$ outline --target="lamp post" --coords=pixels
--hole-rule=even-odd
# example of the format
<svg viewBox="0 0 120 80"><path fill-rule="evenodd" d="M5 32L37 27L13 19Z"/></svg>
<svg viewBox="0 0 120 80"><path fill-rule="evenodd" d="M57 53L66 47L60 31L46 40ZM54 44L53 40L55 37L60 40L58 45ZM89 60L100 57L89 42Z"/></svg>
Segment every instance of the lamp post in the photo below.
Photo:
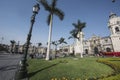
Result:
<svg viewBox="0 0 120 80"><path fill-rule="evenodd" d="M32 34L33 25L35 21L36 14L38 14L38 12L40 9L39 4L37 4L33 6L33 14L31 18L31 24L30 29L28 34L26 43L25 48L24 55L21 61L20 62L20 68L18 72L18 75L17 73L15 78L16 80L20 80L26 78L27 78L27 65L26 60L27 62L27 56L30 42Z"/></svg>
<svg viewBox="0 0 120 80"><path fill-rule="evenodd" d="M33 14L31 18L31 24L29 32L27 38L26 46L24 60L25 58L25 63L27 60L27 55L30 42L32 34L33 25L35 21L35 17L37 13L38 15L39 8L40 10L39 4L37 4L33 6Z"/></svg>

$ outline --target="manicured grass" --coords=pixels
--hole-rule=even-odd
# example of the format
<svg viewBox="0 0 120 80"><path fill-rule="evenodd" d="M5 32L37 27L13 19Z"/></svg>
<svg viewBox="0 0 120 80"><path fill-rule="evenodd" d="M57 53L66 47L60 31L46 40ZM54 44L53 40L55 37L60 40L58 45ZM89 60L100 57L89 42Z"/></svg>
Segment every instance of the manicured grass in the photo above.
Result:
<svg viewBox="0 0 120 80"><path fill-rule="evenodd" d="M96 62L97 58L82 58L84 59L78 58L59 58L61 59L50 60L52 61L47 61L40 59L31 59L28 61L29 65L28 69L29 75L30 80L85 80L89 79L93 80L98 78L105 77L112 74L114 72L113 69L106 65L101 63Z"/></svg>

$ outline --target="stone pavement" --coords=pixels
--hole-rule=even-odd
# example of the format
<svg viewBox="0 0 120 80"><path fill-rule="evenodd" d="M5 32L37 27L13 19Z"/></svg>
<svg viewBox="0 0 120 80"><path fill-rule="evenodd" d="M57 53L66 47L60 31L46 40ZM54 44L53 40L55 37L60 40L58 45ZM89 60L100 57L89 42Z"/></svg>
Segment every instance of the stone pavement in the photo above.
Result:
<svg viewBox="0 0 120 80"><path fill-rule="evenodd" d="M18 70L19 64L20 59L21 61L22 55L18 54L10 54L4 53L6 54L0 54L0 80L14 80L15 74L15 72Z"/></svg>

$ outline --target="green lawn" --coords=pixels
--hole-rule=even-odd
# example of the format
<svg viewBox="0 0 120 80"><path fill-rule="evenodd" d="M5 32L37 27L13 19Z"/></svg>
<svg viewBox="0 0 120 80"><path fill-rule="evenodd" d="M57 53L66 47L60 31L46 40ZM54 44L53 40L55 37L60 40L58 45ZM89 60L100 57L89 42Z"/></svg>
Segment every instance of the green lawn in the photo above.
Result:
<svg viewBox="0 0 120 80"><path fill-rule="evenodd" d="M104 64L100 63L97 62L98 58L82 58L84 59L78 58L59 58L61 59L50 60L52 61L47 61L40 59L29 59L28 61L29 65L28 69L29 75L30 80L88 80L86 79L92 80L103 77L105 77L112 74L115 71L112 68Z"/></svg>

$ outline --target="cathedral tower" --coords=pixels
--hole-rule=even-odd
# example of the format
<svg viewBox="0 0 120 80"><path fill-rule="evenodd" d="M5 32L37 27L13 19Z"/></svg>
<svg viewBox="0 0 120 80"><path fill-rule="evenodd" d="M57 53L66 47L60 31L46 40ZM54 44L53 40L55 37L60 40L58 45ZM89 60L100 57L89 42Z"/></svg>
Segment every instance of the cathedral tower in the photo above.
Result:
<svg viewBox="0 0 120 80"><path fill-rule="evenodd" d="M110 35L113 47L115 53L116 52L120 52L120 17L115 14L116 13L111 13L109 17L108 26L110 31Z"/></svg>

